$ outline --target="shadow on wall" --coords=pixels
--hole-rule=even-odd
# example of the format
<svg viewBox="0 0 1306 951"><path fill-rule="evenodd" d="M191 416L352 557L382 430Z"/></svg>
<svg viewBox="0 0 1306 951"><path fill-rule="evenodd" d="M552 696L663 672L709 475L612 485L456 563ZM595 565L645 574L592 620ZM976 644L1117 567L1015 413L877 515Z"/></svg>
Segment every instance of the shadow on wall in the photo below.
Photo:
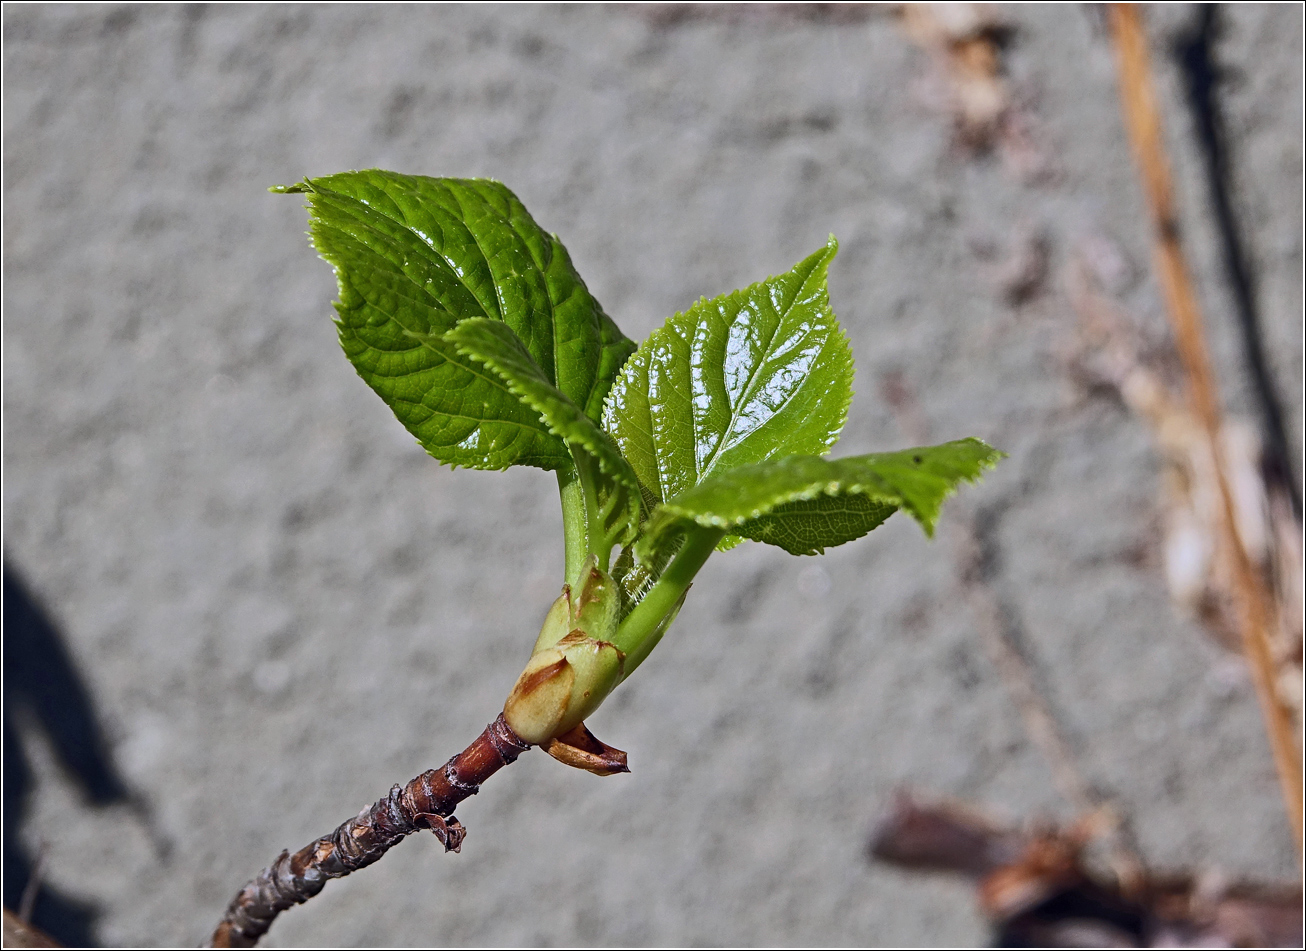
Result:
<svg viewBox="0 0 1306 951"><path fill-rule="evenodd" d="M93 945L92 931L97 912L92 905L64 895L40 883L39 857L32 857L19 835L35 779L19 735L42 732L70 778L91 804L99 806L130 801L130 793L113 764L89 694L64 645L63 638L13 566L6 562L3 567L3 724L3 906L26 915L30 922L67 946Z"/></svg>
<svg viewBox="0 0 1306 951"><path fill-rule="evenodd" d="M1231 151L1227 127L1221 110L1220 85L1225 78L1218 65L1216 49L1221 29L1220 11L1216 5L1202 6L1193 28L1178 39L1172 53L1184 72L1187 96L1199 141L1218 232L1226 275L1233 296L1246 365L1254 384L1266 446L1263 466L1268 485L1282 484L1299 523L1303 517L1302 497L1294 467L1284 419L1280 391L1267 360L1256 293L1255 275L1246 249L1235 204Z"/></svg>

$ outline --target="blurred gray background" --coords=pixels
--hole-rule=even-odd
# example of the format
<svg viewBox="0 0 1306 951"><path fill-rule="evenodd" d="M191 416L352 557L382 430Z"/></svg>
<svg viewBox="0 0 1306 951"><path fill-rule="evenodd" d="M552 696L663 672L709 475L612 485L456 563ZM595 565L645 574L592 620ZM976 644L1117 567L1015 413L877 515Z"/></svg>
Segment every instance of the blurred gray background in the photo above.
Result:
<svg viewBox="0 0 1306 951"><path fill-rule="evenodd" d="M102 944L185 945L204 941L231 895L284 847L299 848L387 790L459 751L497 712L563 579L555 479L537 470L452 471L427 458L341 356L331 321L332 273L307 246L301 200L267 194L267 186L355 167L502 179L566 245L590 288L635 340L690 303L780 272L836 234L830 293L857 358L857 394L838 454L902 447L912 438L882 395L888 380L910 388L934 440L979 435L1011 458L944 512L944 522L979 513L994 588L1019 621L1025 648L1088 776L1130 816L1149 862L1291 878L1296 862L1248 677L1170 604L1156 555L1158 462L1143 426L1116 402L1079 393L1059 357L1078 325L1061 285L1064 266L1083 241L1116 254L1117 298L1157 340L1165 337L1142 200L1119 119L1111 44L1091 8L1009 8L1005 67L1026 124L1028 155L966 150L937 94L939 65L888 9L752 10L529 6L4 6L4 550L7 574L64 649L102 732L94 781L63 764L32 703L11 710L7 747L31 773L6 772L6 848L42 862L47 895ZM866 539L809 560L750 543L709 563L665 644L589 723L603 739L630 752L632 775L600 780L532 752L458 810L470 833L460 856L421 835L277 922L267 945L973 944L987 939L966 883L894 872L865 858L866 836L893 790L905 785L985 803L1014 818L1073 819L978 641L950 547L898 517ZM1251 249L1268 350L1298 454L1302 435L1302 10L1248 4L1224 11L1218 48L1240 213ZM1228 410L1253 410L1190 115L1170 47L1195 14L1182 6L1148 12L1186 238ZM1021 283L1022 253L1045 257Z"/></svg>

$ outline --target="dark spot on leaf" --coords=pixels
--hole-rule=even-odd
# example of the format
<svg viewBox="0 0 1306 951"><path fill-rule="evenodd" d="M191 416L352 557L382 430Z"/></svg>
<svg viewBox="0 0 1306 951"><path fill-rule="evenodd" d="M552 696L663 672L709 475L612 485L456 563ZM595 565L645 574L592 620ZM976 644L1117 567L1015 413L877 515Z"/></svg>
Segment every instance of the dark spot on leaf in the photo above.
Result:
<svg viewBox="0 0 1306 951"><path fill-rule="evenodd" d="M914 455L913 458L913 463L918 465L922 463L923 459L920 455Z"/></svg>

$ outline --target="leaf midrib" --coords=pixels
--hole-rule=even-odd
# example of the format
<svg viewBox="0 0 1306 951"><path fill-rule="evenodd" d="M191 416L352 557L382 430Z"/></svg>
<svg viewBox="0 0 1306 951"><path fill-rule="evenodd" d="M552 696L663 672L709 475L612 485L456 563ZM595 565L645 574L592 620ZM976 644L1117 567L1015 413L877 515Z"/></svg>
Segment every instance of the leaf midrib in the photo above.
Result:
<svg viewBox="0 0 1306 951"><path fill-rule="evenodd" d="M758 360L756 365L748 377L748 381L744 389L744 394L736 404L738 406L746 404L751 396L757 378L767 361L765 355L770 353L771 346L786 317L793 310L793 303L790 299L784 313L779 315L775 326L770 334L763 352L763 358ZM701 482L706 475L710 474L720 456L725 450L728 439L739 417L732 406L730 422L721 436L707 464L702 470L698 470L696 461L696 482ZM771 417L777 416L802 387L794 388L786 397L781 406ZM800 287L805 286L810 274L804 277ZM726 328L727 334L733 321L729 321Z"/></svg>
<svg viewBox="0 0 1306 951"><path fill-rule="evenodd" d="M479 365L472 361L465 362L452 359L448 354L443 353L430 343L428 338L439 336L418 331L406 325L400 313L387 313L386 317L397 325L404 336L414 340L434 354L443 362L450 363L466 370L473 376L489 383L496 388L511 393L497 376L491 377L479 370ZM410 233L418 236L422 244L443 261L468 293L485 311L484 304L458 272L454 265L442 254L408 222L394 217L360 200L359 203L405 228ZM449 313L434 297L403 271L402 266L395 269L425 300L399 291L393 291L397 296L415 306L434 310L437 309ZM363 217L351 214L352 218L388 244L395 248L393 238L371 224ZM461 414L441 412L453 418L474 419ZM521 423L504 419L503 422L526 429L531 429ZM396 351L387 351L369 344L364 344L370 349L383 353L392 353ZM477 248L488 265L488 259L478 240ZM376 309L376 305L361 294L365 305ZM349 238L354 237L338 227L334 229ZM496 303L503 304L497 299L499 282L495 281ZM459 204L460 210L465 210L459 198L455 197ZM487 319L496 319L483 312L482 316ZM351 280L350 283L357 286L357 281ZM557 324L551 319L551 324ZM473 233L473 240L477 239ZM350 308L355 310L360 308Z"/></svg>
<svg viewBox="0 0 1306 951"><path fill-rule="evenodd" d="M863 496L897 509L904 505L901 497L888 494L882 489L862 483L845 484L839 480L832 480L823 485L818 484L778 494L765 504L765 511L754 510L741 513L737 512L729 517L716 516L722 521L727 523L729 528L739 528L749 521L775 515L775 510L779 507L797 502L813 501L824 495L835 500L854 495ZM666 506L666 511L678 517L697 521L701 513L695 514L673 503Z"/></svg>
<svg viewBox="0 0 1306 951"><path fill-rule="evenodd" d="M455 263L433 244L431 238L411 224L406 217L396 217L358 197L351 200L372 212L398 225L412 235L440 261L482 310L482 316L494 319L482 298L466 280ZM394 238L378 228L346 203L341 210L392 248L403 253ZM503 303L499 297L499 282L494 280L491 272L491 282L494 286L497 319L503 320ZM475 235L464 219L463 224L488 268L489 260ZM428 297L433 296L407 274L402 266L395 264L396 271ZM322 193L347 199L351 197L339 192L327 191ZM354 237L340 227L334 226L336 230L348 237ZM461 200L454 196L460 210L464 210Z"/></svg>
<svg viewBox="0 0 1306 951"><path fill-rule="evenodd" d="M481 244L480 238L471 227L467 225L466 208L462 196L453 190L449 189L452 194L461 214L463 224L490 272L494 291L496 308L499 320L503 321L506 308L506 304L502 297L500 286L501 282L494 278L493 268L490 262L490 258ZM444 260L459 278L460 283L476 298L475 294L464 282L454 266L442 253L437 250L435 252ZM512 225L506 222L505 223L509 230L515 235L520 236ZM478 195L483 210L489 204ZM488 312L483 316L490 317ZM552 322L552 314L549 318ZM483 311L484 305L481 301Z"/></svg>
<svg viewBox="0 0 1306 951"><path fill-rule="evenodd" d="M422 334L404 329L404 333L444 361L464 369L471 375L486 382L520 400L520 394L516 393L506 381L490 368L488 374L481 369L486 365L468 356L467 362L457 361L440 351L426 339L437 335ZM535 429L531 430L553 438L562 438L549 431L548 424L541 420L544 430ZM530 428L524 424L511 420L496 417L490 421L507 423L526 429ZM475 418L442 411L442 415L470 419ZM531 412L540 413L535 408L527 406ZM566 400L565 394L559 393ZM488 421L482 417L481 422Z"/></svg>

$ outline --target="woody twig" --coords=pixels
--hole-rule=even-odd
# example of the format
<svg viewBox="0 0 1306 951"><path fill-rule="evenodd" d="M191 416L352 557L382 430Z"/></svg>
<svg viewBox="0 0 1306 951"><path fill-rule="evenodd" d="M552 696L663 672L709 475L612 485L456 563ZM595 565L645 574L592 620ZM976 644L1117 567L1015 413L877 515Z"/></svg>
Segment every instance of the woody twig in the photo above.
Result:
<svg viewBox="0 0 1306 951"><path fill-rule="evenodd" d="M211 938L212 947L252 947L268 930L278 914L317 895L329 880L343 876L373 863L407 835L426 828L435 833L447 851L459 851L466 831L453 815L455 807L466 798L477 793L481 784L499 769L513 762L531 746L520 739L500 715L474 742L440 769L427 771L404 786L394 785L389 794L324 836L293 854L285 851L235 896Z"/></svg>

